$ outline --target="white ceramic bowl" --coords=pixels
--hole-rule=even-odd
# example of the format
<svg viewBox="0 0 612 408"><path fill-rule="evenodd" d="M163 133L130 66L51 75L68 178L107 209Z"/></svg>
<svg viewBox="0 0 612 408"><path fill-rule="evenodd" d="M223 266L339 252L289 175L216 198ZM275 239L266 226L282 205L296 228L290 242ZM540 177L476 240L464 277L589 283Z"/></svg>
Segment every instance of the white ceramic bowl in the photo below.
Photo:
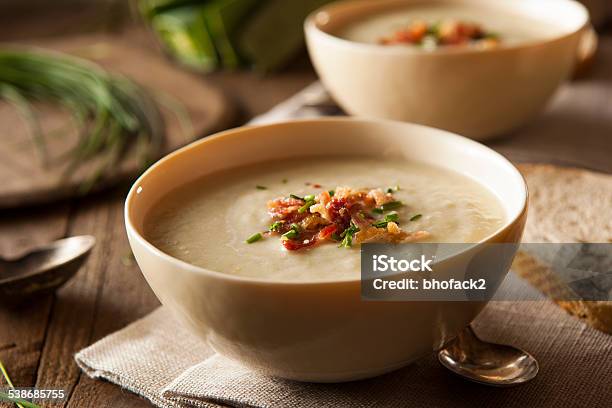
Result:
<svg viewBox="0 0 612 408"><path fill-rule="evenodd" d="M148 282L164 306L218 352L266 374L295 380L325 382L351 380L370 377L396 369L431 351L439 348L472 321L484 306L484 302L365 302L360 299L360 279L316 283L280 282L244 278L220 273L191 265L163 253L142 237L146 214L155 203L178 186L218 170L272 159L318 155L366 155L381 157L392 152L405 158L427 162L459 172L474 179L495 193L503 204L507 217L506 225L474 248L478 249L485 242L519 242L526 218L527 194L524 180L514 166L499 154L471 140L439 130L406 123L339 118L291 122L229 130L194 143L173 153L156 163L137 180L128 195L125 207L125 219L129 240L137 261ZM462 267L466 260L458 256L446 264L446 272ZM492 265L489 272L501 278L507 273L508 266Z"/></svg>
<svg viewBox="0 0 612 408"><path fill-rule="evenodd" d="M540 112L559 86L570 74L576 62L578 46L582 36L589 26L589 17L585 7L573 0L429 0L440 3L463 3L491 8L500 13L509 13L553 25L558 32L551 38L501 46L494 49L480 49L473 47L450 47L428 52L412 47L388 47L380 45L352 42L333 35L338 29L363 16L423 2L419 0L356 0L336 2L323 7L309 16L304 25L310 57L322 81L334 98L349 114L367 117L391 119L418 123L445 129L479 140L501 135L527 122Z"/></svg>

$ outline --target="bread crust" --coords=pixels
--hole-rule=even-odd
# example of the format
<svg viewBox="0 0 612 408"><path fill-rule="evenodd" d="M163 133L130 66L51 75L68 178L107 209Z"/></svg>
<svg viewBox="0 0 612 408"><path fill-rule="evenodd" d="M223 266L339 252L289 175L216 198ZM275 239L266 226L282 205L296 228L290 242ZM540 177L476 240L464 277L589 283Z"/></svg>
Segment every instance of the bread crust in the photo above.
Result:
<svg viewBox="0 0 612 408"><path fill-rule="evenodd" d="M523 242L552 242L559 243L582 242L612 243L612 175L593 172L581 169L539 164L522 164L517 166L526 179L530 192L530 212L525 231ZM513 270L569 313L583 320L598 330L612 334L612 301L580 301L566 300L576 297L575 293L557 277L551 268L525 252L518 252L513 265Z"/></svg>

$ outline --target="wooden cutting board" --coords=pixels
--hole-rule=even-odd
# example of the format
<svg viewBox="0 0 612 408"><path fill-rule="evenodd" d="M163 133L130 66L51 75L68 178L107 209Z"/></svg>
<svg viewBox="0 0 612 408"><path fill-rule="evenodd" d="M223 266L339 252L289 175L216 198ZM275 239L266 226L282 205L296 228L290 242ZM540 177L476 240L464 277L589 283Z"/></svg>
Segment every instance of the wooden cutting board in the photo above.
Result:
<svg viewBox="0 0 612 408"><path fill-rule="evenodd" d="M228 99L222 92L209 84L203 77L179 69L154 50L128 41L123 37L96 34L80 37L50 39L34 44L21 44L65 52L92 60L114 72L123 74L156 93L171 105L181 106L179 110L190 116L190 126L184 126L173 109L162 108L167 128L167 139L160 155L176 149L195 139L230 126L234 115L234 110ZM11 105L0 101L0 126L2 137L0 144L0 208L6 208L38 204L81 194L79 189L96 168L96 163L89 163L66 178L64 174L67 163L66 154L75 144L77 136L69 114L55 106L46 105L36 106L36 112L46 134L47 161L43 160L44 156L33 141L28 125ZM128 153L125 160L102 182L96 186L96 190L136 176L142 169L141 163Z"/></svg>

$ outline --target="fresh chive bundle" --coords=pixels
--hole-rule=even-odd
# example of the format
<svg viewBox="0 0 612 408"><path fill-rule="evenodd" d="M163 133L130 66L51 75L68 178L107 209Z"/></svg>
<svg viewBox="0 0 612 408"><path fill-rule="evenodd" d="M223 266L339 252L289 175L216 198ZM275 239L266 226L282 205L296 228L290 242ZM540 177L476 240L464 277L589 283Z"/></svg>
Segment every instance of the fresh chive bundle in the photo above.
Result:
<svg viewBox="0 0 612 408"><path fill-rule="evenodd" d="M130 147L134 146L144 168L160 153L165 137L165 127L163 118L154 100L146 90L123 76L110 74L94 63L77 58L56 53L7 49L0 49L0 97L16 105L19 111L25 115L34 130L38 126L30 103L36 101L58 104L70 111L79 127L79 142L70 152L69 164L65 172L66 177L84 163L98 157L102 158L101 163L87 182L81 188L87 190L121 161ZM36 131L35 140L44 154L44 136Z"/></svg>

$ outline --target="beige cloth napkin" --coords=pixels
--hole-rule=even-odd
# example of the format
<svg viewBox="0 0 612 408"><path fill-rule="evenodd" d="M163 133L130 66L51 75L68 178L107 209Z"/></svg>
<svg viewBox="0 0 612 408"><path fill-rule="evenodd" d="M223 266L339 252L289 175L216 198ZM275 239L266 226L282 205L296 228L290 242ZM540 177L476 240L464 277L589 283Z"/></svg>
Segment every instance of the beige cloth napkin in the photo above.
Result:
<svg viewBox="0 0 612 408"><path fill-rule="evenodd" d="M497 389L470 383L455 376L440 366L433 353L403 369L374 379L342 384L308 384L271 378L251 372L234 362L221 357L179 325L163 306L144 318L86 348L76 355L77 364L91 377L105 379L147 398L159 407L215 407L219 406L254 407L453 407L493 406L502 407L604 407L612 404L612 337L592 329L568 315L548 300L535 301L491 302L475 322L476 331L487 340L513 344L531 351L541 363L541 373L530 383L511 389ZM535 299L533 289L511 273L503 285L509 290L521 293L528 299Z"/></svg>

